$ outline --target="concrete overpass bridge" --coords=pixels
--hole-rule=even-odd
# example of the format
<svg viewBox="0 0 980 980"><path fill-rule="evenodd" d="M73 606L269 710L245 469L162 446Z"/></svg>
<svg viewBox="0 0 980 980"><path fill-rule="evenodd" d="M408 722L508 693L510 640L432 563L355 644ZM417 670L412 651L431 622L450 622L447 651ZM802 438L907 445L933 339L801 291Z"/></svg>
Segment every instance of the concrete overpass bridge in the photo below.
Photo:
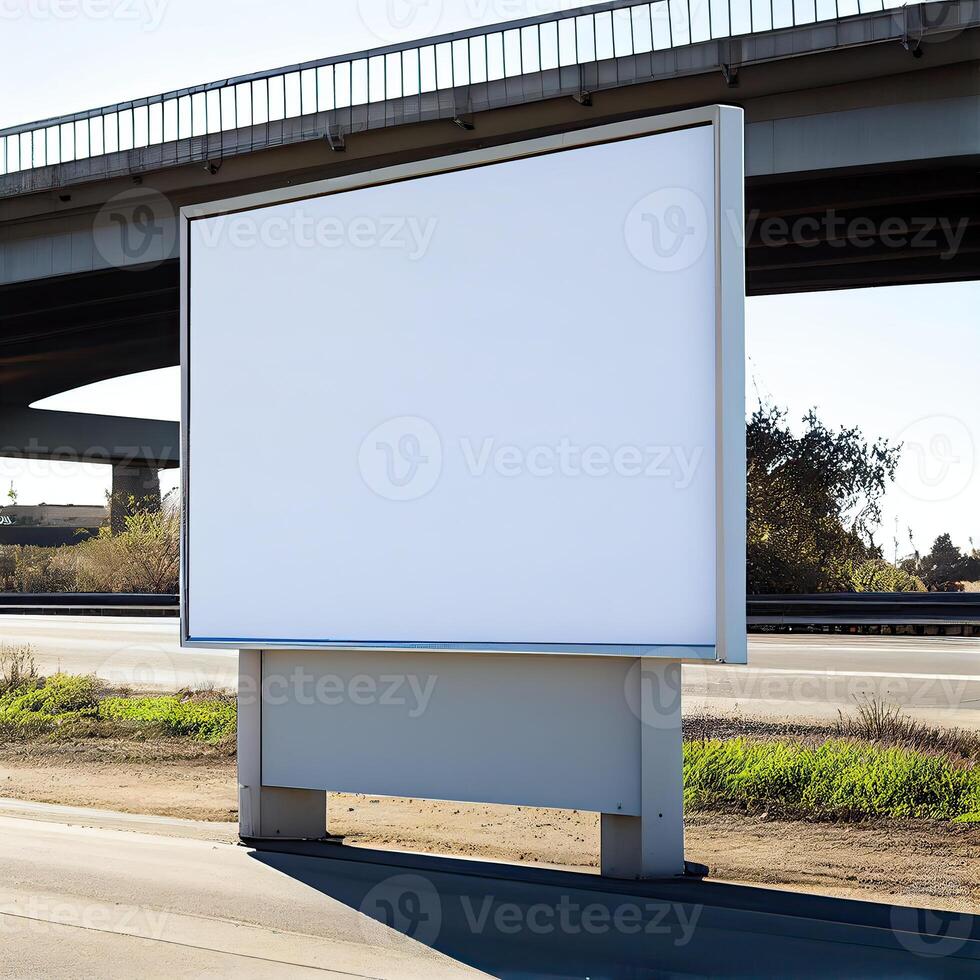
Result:
<svg viewBox="0 0 980 980"><path fill-rule="evenodd" d="M176 429L112 419L47 418L45 440L37 437L40 415L25 408L36 400L89 382L179 363L176 211L188 204L694 105L721 102L743 106L747 124L747 290L754 294L980 278L980 0L942 0L899 8L850 0L664 0L641 4L619 1L236 78L0 131L0 428L4 455L52 456L52 446L74 447L77 456L150 469L176 463Z"/></svg>

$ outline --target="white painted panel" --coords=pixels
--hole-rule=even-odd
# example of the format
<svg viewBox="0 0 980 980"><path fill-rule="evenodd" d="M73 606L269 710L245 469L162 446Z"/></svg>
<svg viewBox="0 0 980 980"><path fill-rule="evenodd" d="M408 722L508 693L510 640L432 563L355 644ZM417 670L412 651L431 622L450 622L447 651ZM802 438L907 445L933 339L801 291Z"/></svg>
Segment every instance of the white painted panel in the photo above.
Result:
<svg viewBox="0 0 980 980"><path fill-rule="evenodd" d="M613 657L530 657L518 654L352 651L263 651L262 785L425 798L569 808L635 815L640 813L640 702L625 695L635 660Z"/></svg>
<svg viewBox="0 0 980 980"><path fill-rule="evenodd" d="M700 126L194 220L190 227L189 423L186 630L191 639L240 645L290 642L555 645L715 645L716 577L714 150L712 127ZM244 601L261 582L261 601Z"/></svg>

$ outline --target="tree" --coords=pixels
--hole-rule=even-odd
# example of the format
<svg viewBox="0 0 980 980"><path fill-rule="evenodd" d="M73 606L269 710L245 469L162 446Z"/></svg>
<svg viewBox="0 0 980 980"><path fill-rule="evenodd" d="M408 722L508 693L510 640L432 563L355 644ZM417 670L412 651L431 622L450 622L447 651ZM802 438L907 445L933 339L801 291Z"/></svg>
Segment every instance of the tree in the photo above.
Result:
<svg viewBox="0 0 980 980"><path fill-rule="evenodd" d="M881 439L869 444L858 427L829 429L812 409L803 419L804 430L797 437L786 423L787 412L761 401L747 423L748 529L748 592L757 593L849 591L854 588L853 571L869 559L882 559L881 552L872 535L880 520L880 500L894 476L901 448Z"/></svg>
<svg viewBox="0 0 980 980"><path fill-rule="evenodd" d="M952 542L950 534L944 533L936 538L930 551L916 562L916 573L931 591L950 592L963 590L962 582L976 577L980 572L980 560L973 554L967 556Z"/></svg>

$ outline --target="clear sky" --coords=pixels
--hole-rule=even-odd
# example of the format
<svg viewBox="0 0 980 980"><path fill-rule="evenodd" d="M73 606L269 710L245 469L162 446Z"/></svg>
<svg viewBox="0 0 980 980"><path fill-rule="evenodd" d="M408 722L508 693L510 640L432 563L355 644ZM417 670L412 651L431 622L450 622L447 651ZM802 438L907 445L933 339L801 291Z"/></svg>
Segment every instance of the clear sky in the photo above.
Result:
<svg viewBox="0 0 980 980"><path fill-rule="evenodd" d="M980 357L980 282L757 298L748 303L749 407L759 391L798 417L812 405L829 424L859 424L867 435L905 441L902 467L886 502L885 523L879 538L892 558L895 520L900 530L899 554L906 552L910 525L921 549L945 529L963 547L974 534L980 544L980 480L975 469L980 446L980 394L976 375ZM8 0L0 5L0 90L9 96L0 102L0 127L259 70L388 43L579 6L576 0L241 0ZM45 401L47 407L177 419L178 373L172 369L104 383ZM0 478L4 491L13 479L21 503L102 501L110 475L105 467L0 459ZM174 472L164 473L164 490L173 484Z"/></svg>

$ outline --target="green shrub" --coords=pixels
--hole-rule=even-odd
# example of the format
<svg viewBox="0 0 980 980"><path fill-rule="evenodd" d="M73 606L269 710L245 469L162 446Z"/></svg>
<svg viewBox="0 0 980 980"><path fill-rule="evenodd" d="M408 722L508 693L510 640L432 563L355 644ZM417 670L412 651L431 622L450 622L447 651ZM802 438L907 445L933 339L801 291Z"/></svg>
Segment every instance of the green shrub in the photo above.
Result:
<svg viewBox="0 0 980 980"><path fill-rule="evenodd" d="M33 713L29 712L11 713L0 710L0 739L10 741L19 741L35 739L47 734L57 727L57 722L54 717L41 713Z"/></svg>
<svg viewBox="0 0 980 980"><path fill-rule="evenodd" d="M926 586L920 578L880 558L870 558L851 567L850 577L852 589L857 592L926 592Z"/></svg>
<svg viewBox="0 0 980 980"><path fill-rule="evenodd" d="M750 742L742 738L729 741L709 740L685 744L685 804L689 810L714 809L770 813L782 816L824 819L853 819L867 817L920 817L951 820L980 808L980 768L956 764L948 758L900 748L884 748L835 739L817 747L785 742Z"/></svg>
<svg viewBox="0 0 980 980"><path fill-rule="evenodd" d="M22 681L18 686L9 688L0 695L0 737L19 739L38 737L49 733L69 722L86 717L91 718L97 714L98 702L103 686L99 680L91 676L57 674L45 680L34 676Z"/></svg>
<svg viewBox="0 0 980 980"><path fill-rule="evenodd" d="M0 711L6 710L13 713L26 712L35 712L53 716L79 712L96 713L103 684L93 676L56 674L45 680L35 679L10 690L0 697Z"/></svg>
<svg viewBox="0 0 980 980"><path fill-rule="evenodd" d="M93 676L58 674L46 679L31 674L5 690L0 686L0 738L21 740L34 737L81 738L109 736L138 731L141 736L153 735L184 736L200 741L217 744L233 736L236 729L237 714L235 699L213 693L147 697L117 696L107 697L104 683Z"/></svg>
<svg viewBox="0 0 980 980"><path fill-rule="evenodd" d="M183 700L174 696L107 697L99 706L99 716L108 720L133 722L143 725L158 725L166 734L189 736L195 739L213 744L235 735L237 715L235 702L229 698L192 698Z"/></svg>

